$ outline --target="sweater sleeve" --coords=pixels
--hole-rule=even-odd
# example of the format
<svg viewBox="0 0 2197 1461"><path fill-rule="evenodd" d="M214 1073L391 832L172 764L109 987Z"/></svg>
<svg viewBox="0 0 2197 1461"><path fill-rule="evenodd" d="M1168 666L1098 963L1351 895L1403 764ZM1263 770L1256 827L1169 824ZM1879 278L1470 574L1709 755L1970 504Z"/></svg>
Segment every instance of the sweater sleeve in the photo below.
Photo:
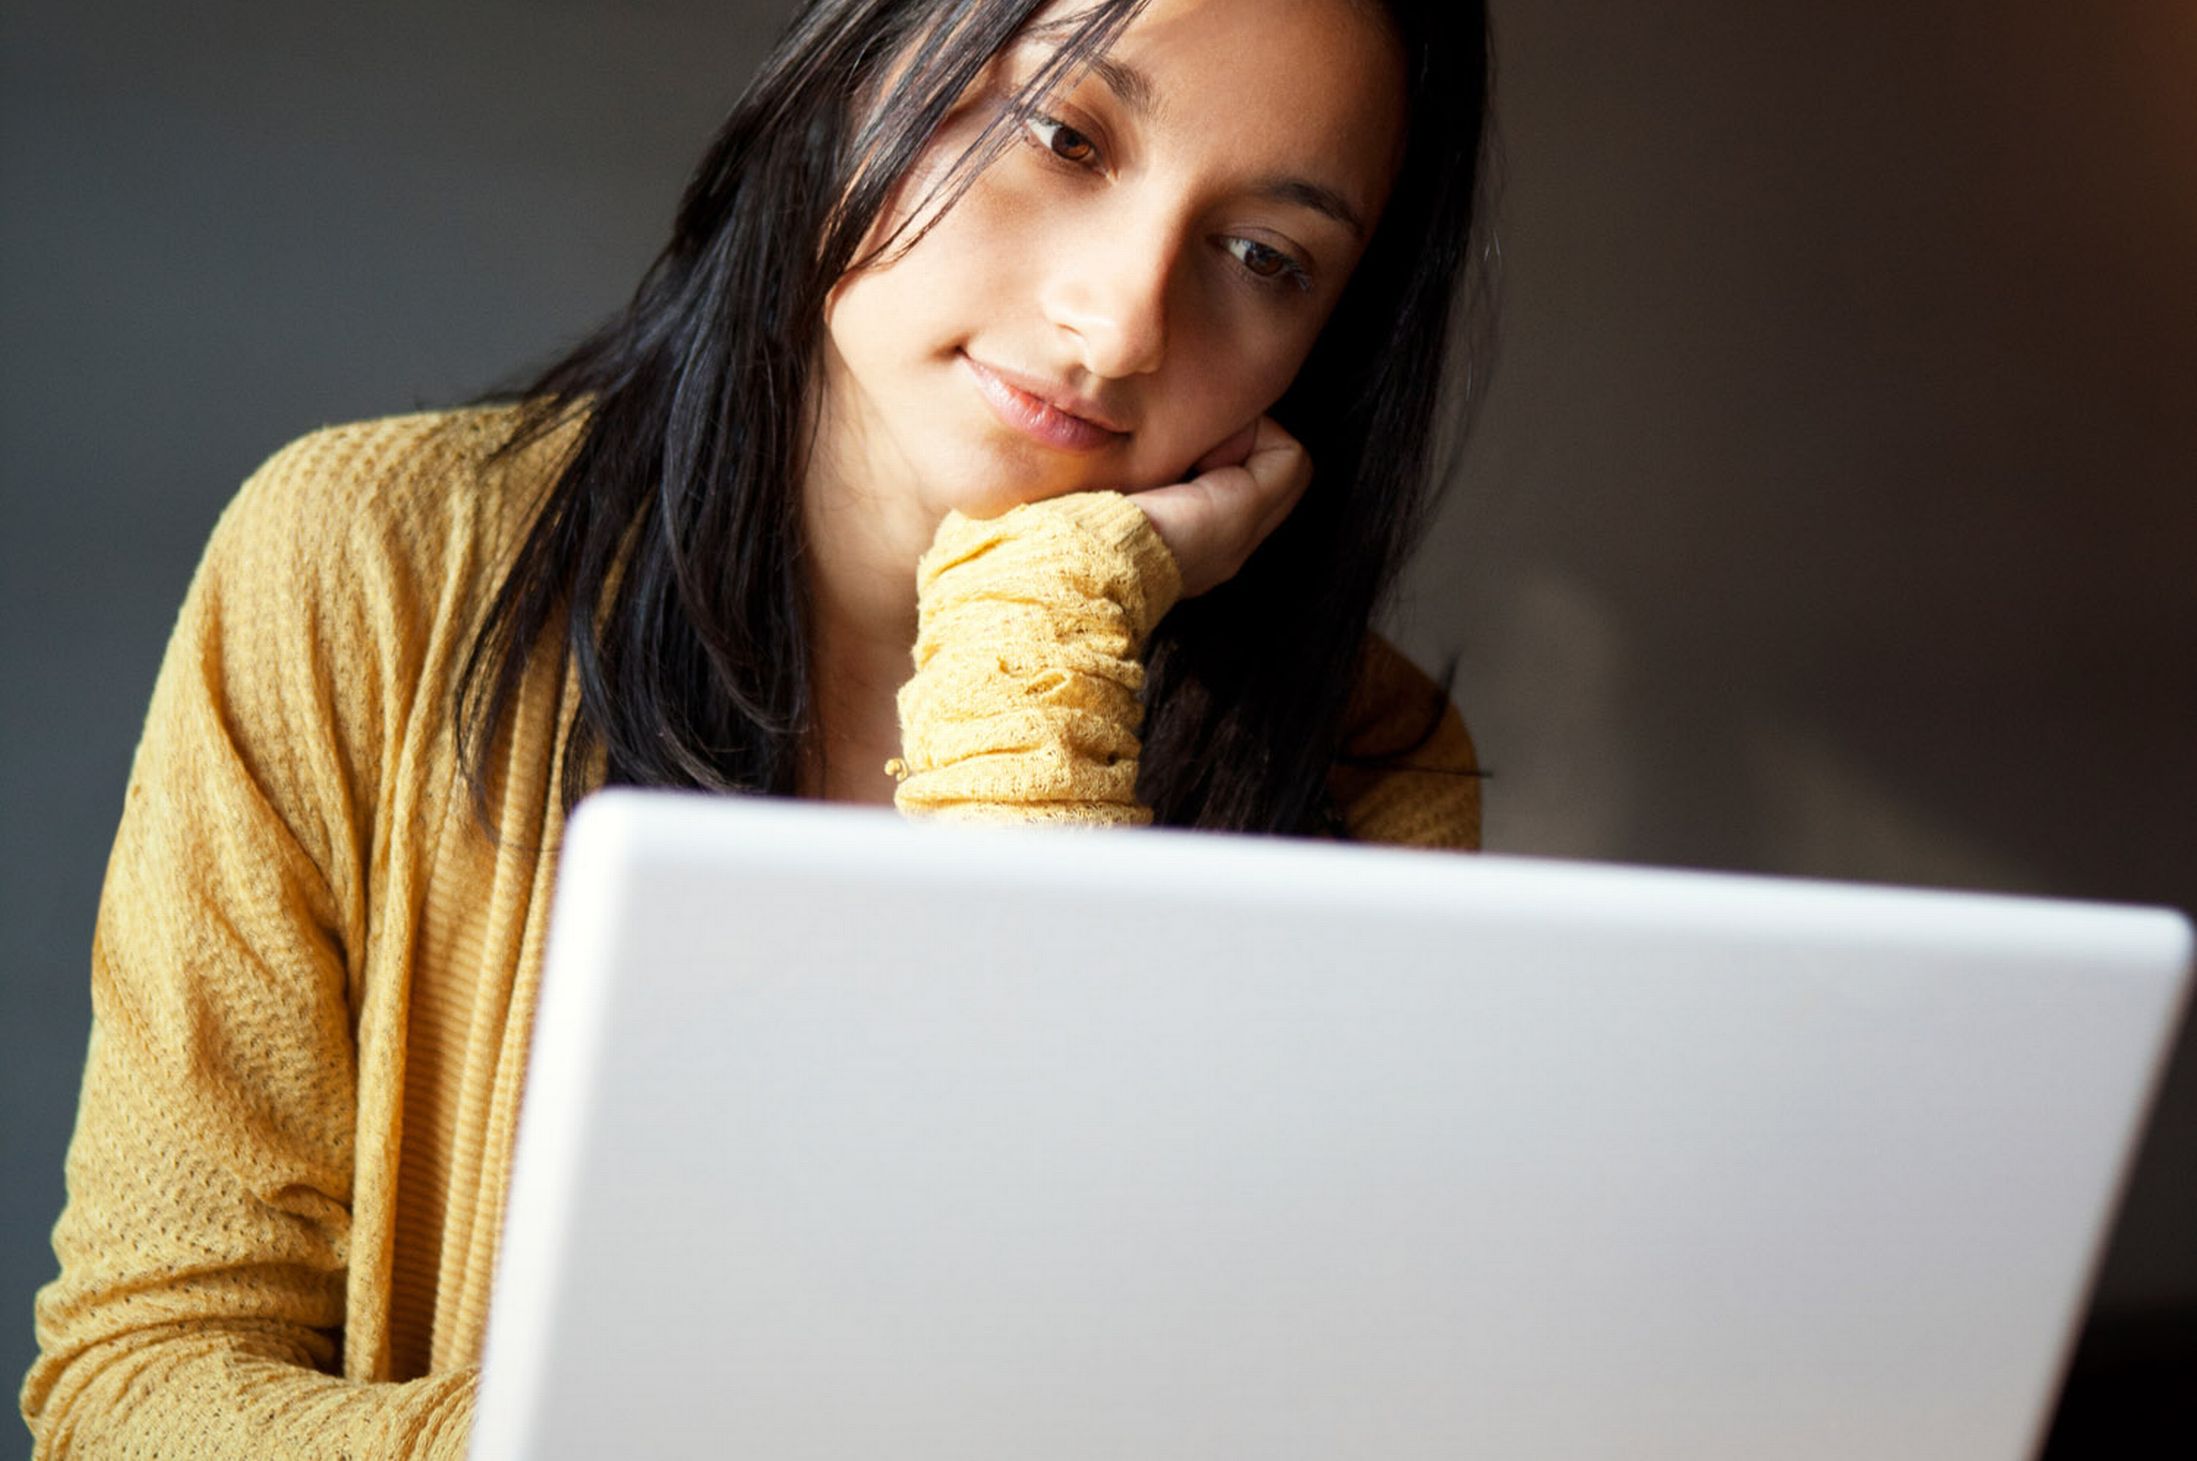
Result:
<svg viewBox="0 0 2197 1461"><path fill-rule="evenodd" d="M1152 815L1134 796L1140 755L1142 653L1149 633L1180 595L1180 570L1140 507L1118 492L1084 492L1024 504L989 520L948 513L918 568L919 621L912 678L898 692L903 754L887 767L899 781L895 802L905 814L971 820L1144 825Z"/></svg>
<svg viewBox="0 0 2197 1461"><path fill-rule="evenodd" d="M904 813L967 820L1145 824L1153 814L1134 798L1141 748L1143 651L1151 631L1180 596L1180 570L1141 508L1121 493L1089 491L1025 504L989 520L948 513L918 569L919 622L914 674L898 694L904 756L887 767L899 780L895 802ZM1368 635L1345 716L1344 744L1328 785L1349 837L1361 841L1470 851L1480 845L1480 775L1471 738L1448 695L1381 636Z"/></svg>
<svg viewBox="0 0 2197 1461"><path fill-rule="evenodd" d="M256 473L217 525L165 652L109 862L92 951L92 1028L67 1172L68 1202L52 1236L61 1271L35 1303L40 1353L20 1393L38 1457L463 1456L475 1389L471 1369L400 1384L352 1382L340 1377L356 1102L353 960L366 935L377 761L398 663L373 564L345 556L358 514L311 484L311 437Z"/></svg>

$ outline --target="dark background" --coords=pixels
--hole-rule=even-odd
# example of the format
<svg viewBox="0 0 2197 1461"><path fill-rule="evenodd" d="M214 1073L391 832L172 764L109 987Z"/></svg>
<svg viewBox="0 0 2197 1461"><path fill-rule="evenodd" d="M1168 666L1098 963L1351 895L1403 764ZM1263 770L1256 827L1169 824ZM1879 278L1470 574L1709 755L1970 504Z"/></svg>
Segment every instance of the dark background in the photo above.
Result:
<svg viewBox="0 0 2197 1461"><path fill-rule="evenodd" d="M2197 8L2172 0L2093 6L1986 0L1761 5L1740 0L1496 0L1505 173L1500 364L1453 494L1396 624L1424 664L1459 653L1458 694L1490 766L1488 842L1496 850L2197 905L2197 289ZM69 6L5 0L0 28L0 951L0 1310L0 1374L13 1383L32 1358L29 1294L44 1279L87 1020L86 959L104 858L161 646L204 537L235 484L275 446L319 424L462 399L544 358L622 300L657 245L686 169L772 38L789 4L582 0ZM2099 1451L2108 1419L2173 1415L2181 1448L2197 1430L2173 1383L2197 1377L2197 1055L2185 1030L2104 1264L2052 1455Z"/></svg>

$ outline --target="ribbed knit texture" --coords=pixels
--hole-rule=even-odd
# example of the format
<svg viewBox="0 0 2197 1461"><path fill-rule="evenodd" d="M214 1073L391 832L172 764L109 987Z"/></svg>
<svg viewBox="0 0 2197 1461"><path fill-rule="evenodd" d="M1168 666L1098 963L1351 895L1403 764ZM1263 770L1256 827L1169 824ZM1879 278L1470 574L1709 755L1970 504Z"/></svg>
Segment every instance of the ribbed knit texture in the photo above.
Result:
<svg viewBox="0 0 2197 1461"><path fill-rule="evenodd" d="M468 1429L563 818L557 798L577 685L559 655L538 656L489 762L495 843L467 807L447 706L472 633L568 439L553 437L500 468L483 463L512 423L501 411L410 416L320 432L286 448L249 480L216 527L170 640L131 773L92 948L93 1025L56 1249L62 1272L37 1297L38 1358L20 1396L40 1457L462 1457ZM1130 498L1095 492L1019 508L989 523L949 517L922 566L917 671L902 693L905 810L980 819L1134 822L1140 651L1180 588L1172 558ZM1424 845L1475 846L1479 811L1469 743L1453 709L1405 770L1338 769L1333 782L1355 836ZM1430 682L1376 638L1352 701L1353 749L1391 750L1432 703Z"/></svg>

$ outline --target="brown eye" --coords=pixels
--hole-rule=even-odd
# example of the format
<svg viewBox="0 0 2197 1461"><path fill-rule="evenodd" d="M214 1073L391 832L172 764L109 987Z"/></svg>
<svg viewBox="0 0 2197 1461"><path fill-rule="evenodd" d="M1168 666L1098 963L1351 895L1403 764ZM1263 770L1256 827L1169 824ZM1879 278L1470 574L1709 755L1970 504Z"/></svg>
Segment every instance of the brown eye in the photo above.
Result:
<svg viewBox="0 0 2197 1461"><path fill-rule="evenodd" d="M1305 266L1287 252L1244 238L1227 239L1229 249L1246 273L1264 285L1292 288L1300 292L1311 290L1311 276Z"/></svg>
<svg viewBox="0 0 2197 1461"><path fill-rule="evenodd" d="M1028 124L1042 146L1061 160L1078 164L1087 163L1096 159L1096 147L1092 140L1056 119L1039 114L1031 114Z"/></svg>

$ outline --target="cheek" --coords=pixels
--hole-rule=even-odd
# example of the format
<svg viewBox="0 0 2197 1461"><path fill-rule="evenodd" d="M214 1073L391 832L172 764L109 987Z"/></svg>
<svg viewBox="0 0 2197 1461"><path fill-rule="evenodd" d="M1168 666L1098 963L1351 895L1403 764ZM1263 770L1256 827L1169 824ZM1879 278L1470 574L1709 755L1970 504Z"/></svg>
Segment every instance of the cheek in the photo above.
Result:
<svg viewBox="0 0 2197 1461"><path fill-rule="evenodd" d="M1160 389L1152 394L1166 405L1161 419L1148 423L1163 429L1151 432L1162 472L1178 471L1267 411L1288 388L1311 343L1301 330L1265 330L1245 327L1239 322L1235 328L1178 335Z"/></svg>
<svg viewBox="0 0 2197 1461"><path fill-rule="evenodd" d="M888 268L867 270L840 282L827 304L824 325L833 346L871 391L892 394L900 374L933 352L951 314L940 281L929 278L924 267L926 249L920 248Z"/></svg>
<svg viewBox="0 0 2197 1461"><path fill-rule="evenodd" d="M1282 341L1258 351L1254 358L1243 363L1241 374L1243 389L1256 400L1260 412L1272 405L1288 388L1309 351L1312 340L1292 334Z"/></svg>
<svg viewBox="0 0 2197 1461"><path fill-rule="evenodd" d="M844 355L882 362L947 354L987 320L998 316L1000 303L1028 290L1023 268L1034 252L1003 221L986 215L997 211L980 182L919 241L885 268L871 268L840 282L827 302L825 325Z"/></svg>

